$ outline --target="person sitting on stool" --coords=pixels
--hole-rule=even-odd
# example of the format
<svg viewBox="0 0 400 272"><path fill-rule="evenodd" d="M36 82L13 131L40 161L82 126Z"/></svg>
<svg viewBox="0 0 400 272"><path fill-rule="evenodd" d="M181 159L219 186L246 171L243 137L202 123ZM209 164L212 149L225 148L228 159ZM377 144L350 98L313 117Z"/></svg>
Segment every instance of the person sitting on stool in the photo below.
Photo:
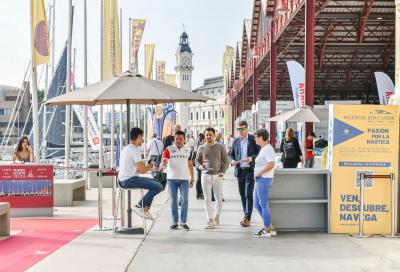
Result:
<svg viewBox="0 0 400 272"><path fill-rule="evenodd" d="M152 170L153 166L152 164L146 165L142 158L139 146L141 146L143 134L143 130L139 128L135 127L130 130L130 144L124 147L121 153L119 173L118 177L121 188L141 188L149 190L143 198L143 208L144 212L142 214L142 200L140 200L133 210L137 214L147 219L154 220L154 218L150 212L150 208L154 197L162 191L163 187L160 183L153 179L139 176L139 174L144 174Z"/></svg>

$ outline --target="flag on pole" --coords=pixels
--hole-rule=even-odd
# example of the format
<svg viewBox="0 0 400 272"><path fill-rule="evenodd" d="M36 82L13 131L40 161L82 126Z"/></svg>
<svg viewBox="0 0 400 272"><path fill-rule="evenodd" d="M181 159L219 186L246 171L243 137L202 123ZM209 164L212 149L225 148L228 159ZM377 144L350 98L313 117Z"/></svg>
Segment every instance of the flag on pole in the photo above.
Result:
<svg viewBox="0 0 400 272"><path fill-rule="evenodd" d="M131 22L131 31L130 52L130 70L134 73L138 73L138 52L140 47L141 41L145 27L146 20L137 19L133 19Z"/></svg>
<svg viewBox="0 0 400 272"><path fill-rule="evenodd" d="M299 63L295 61L288 61L286 62L288 69L291 83L294 100L295 108L297 108L305 106L305 71L302 65Z"/></svg>
<svg viewBox="0 0 400 272"><path fill-rule="evenodd" d="M31 10L31 30L32 50L33 66L37 67L36 66L47 63L50 59L50 57L48 31L47 21L44 4L44 0L30 0Z"/></svg>
<svg viewBox="0 0 400 272"><path fill-rule="evenodd" d="M118 4L117 0L104 0L103 17L103 80L109 79L122 73L121 49L120 42L119 26L118 11Z"/></svg>
<svg viewBox="0 0 400 272"><path fill-rule="evenodd" d="M382 72L374 72L375 75L377 86L379 96L380 104L383 105L387 105L391 97L395 92L395 87L391 79L386 73Z"/></svg>
<svg viewBox="0 0 400 272"><path fill-rule="evenodd" d="M145 47L145 77L149 79L152 79L153 75L153 64L154 54L155 44L146 44Z"/></svg>
<svg viewBox="0 0 400 272"><path fill-rule="evenodd" d="M164 83L165 81L165 70L166 62L164 61L156 61L156 80Z"/></svg>

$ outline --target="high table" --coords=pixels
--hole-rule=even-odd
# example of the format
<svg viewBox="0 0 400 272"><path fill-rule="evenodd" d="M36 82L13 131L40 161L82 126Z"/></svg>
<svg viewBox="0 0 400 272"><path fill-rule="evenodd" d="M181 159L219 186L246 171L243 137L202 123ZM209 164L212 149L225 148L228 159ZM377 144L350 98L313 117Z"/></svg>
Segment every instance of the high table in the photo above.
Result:
<svg viewBox="0 0 400 272"><path fill-rule="evenodd" d="M271 222L278 230L289 231L321 231L330 232L329 216L330 194L330 172L326 169L307 169L303 168L293 169L288 169L276 168L275 173L274 182L271 188L269 203L271 211Z"/></svg>

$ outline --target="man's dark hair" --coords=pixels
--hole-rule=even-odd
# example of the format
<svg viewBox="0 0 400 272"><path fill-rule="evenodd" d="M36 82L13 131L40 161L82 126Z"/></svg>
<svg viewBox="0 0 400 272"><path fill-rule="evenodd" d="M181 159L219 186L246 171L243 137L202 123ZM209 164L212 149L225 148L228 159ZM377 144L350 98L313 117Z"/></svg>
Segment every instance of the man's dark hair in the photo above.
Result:
<svg viewBox="0 0 400 272"><path fill-rule="evenodd" d="M185 139L185 133L182 131L177 131L176 133L175 131L175 136L178 136L179 135L184 137Z"/></svg>
<svg viewBox="0 0 400 272"><path fill-rule="evenodd" d="M262 141L268 141L269 139L269 132L265 129L259 129L255 132L255 136L260 137L264 140Z"/></svg>
<svg viewBox="0 0 400 272"><path fill-rule="evenodd" d="M245 121L240 121L239 123L239 127L244 126L247 128L248 127L248 123Z"/></svg>
<svg viewBox="0 0 400 272"><path fill-rule="evenodd" d="M199 133L198 138L199 140L203 140L205 137L206 136L202 133Z"/></svg>
<svg viewBox="0 0 400 272"><path fill-rule="evenodd" d="M209 127L205 129L205 132L210 131L208 132L213 132L214 135L216 133L214 128L210 127Z"/></svg>
<svg viewBox="0 0 400 272"><path fill-rule="evenodd" d="M143 136L143 130L141 128L135 127L130 130L130 140L135 141L139 136Z"/></svg>

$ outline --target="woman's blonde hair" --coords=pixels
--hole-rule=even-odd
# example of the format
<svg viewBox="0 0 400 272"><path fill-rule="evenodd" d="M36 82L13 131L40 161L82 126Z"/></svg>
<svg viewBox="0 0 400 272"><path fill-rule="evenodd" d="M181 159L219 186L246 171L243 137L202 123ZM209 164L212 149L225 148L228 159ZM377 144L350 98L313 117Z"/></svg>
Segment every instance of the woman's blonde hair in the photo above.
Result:
<svg viewBox="0 0 400 272"><path fill-rule="evenodd" d="M294 136L294 132L292 128L287 128L286 130L285 137L287 141L291 141L292 140Z"/></svg>

